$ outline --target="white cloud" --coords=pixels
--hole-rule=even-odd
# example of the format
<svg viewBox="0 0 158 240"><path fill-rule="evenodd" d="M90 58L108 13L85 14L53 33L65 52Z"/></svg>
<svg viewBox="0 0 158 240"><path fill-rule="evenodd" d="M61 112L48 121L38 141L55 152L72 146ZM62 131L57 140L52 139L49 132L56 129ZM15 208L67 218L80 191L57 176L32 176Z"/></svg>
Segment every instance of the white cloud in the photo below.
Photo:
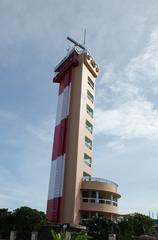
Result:
<svg viewBox="0 0 158 240"><path fill-rule="evenodd" d="M116 136L125 139L139 138L156 139L158 138L158 114L157 103L152 98L154 94L157 94L158 85L157 81L158 73L158 28L155 31L151 33L150 39L148 43L144 48L138 55L138 56L131 60L123 70L118 72L114 72L114 68L107 71L107 77L109 80L104 82L104 76L106 76L106 71L105 73L100 81L98 92L100 91L100 94L97 95L99 99L97 103L98 106L96 110L96 134L102 134Z"/></svg>
<svg viewBox="0 0 158 240"><path fill-rule="evenodd" d="M106 69L106 71L102 74L104 75L100 78L99 83L99 85L102 85L103 84L111 78L113 77L113 67L112 66L108 66Z"/></svg>
<svg viewBox="0 0 158 240"><path fill-rule="evenodd" d="M106 148L107 148L112 151L115 150L113 151L124 152L126 150L125 143L124 145L123 141L118 141L114 140L116 141L110 141L106 144Z"/></svg>
<svg viewBox="0 0 158 240"><path fill-rule="evenodd" d="M158 29L156 29L151 33L150 38L150 39L147 45L140 54L130 61L130 62L127 66L126 70L125 70L128 80L137 84L141 83L143 88L143 85L150 87L151 87L151 84L155 84L157 83L158 71Z"/></svg>
<svg viewBox="0 0 158 240"><path fill-rule="evenodd" d="M48 120L43 123L42 122L42 126L32 126L29 124L27 124L26 129L28 132L34 135L44 142L48 142L48 143L52 142L53 134L53 127L51 126L54 126L54 120L50 119L52 120Z"/></svg>
<svg viewBox="0 0 158 240"><path fill-rule="evenodd" d="M158 139L158 110L155 110L152 104L153 103L142 101L131 101L133 102L128 102L124 104L121 104L120 107L113 109L106 110L98 109L96 111L96 120L95 133L98 134L103 134L108 135L117 136L123 139L139 138Z"/></svg>

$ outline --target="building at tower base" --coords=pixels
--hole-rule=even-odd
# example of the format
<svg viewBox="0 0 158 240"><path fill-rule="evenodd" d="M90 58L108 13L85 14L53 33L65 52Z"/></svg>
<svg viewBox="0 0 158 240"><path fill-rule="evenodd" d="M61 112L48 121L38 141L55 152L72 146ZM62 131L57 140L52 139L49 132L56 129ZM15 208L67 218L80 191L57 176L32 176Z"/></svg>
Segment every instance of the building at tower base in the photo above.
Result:
<svg viewBox="0 0 158 240"><path fill-rule="evenodd" d="M89 218L93 216L105 216L111 219L116 217L118 213L118 199L120 196L117 192L118 185L112 181L92 177L93 151L93 127L95 90L95 81L100 70L94 60L88 52L74 47L63 60L59 63L55 69L55 76L52 82L59 84L58 101L53 147L49 188L47 208L47 216L50 222L63 224L67 223L72 224L77 224L84 223Z"/></svg>

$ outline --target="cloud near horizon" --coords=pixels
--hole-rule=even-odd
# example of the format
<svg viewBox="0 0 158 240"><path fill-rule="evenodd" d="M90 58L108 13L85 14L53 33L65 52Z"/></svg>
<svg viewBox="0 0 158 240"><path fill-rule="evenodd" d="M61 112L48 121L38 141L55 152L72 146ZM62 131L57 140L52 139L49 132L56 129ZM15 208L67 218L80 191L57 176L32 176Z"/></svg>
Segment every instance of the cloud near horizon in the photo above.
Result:
<svg viewBox="0 0 158 240"><path fill-rule="evenodd" d="M155 29L150 36L150 40L144 48L135 58L131 59L122 72L115 72L110 68L107 70L107 76L105 71L102 78L99 83L98 92L97 108L95 114L96 118L95 127L95 134L103 134L107 135L116 136L122 139L142 138L151 139L158 139L158 114L157 103L152 99L154 95L157 100L157 92L156 83L158 75L158 29ZM101 88L101 92L99 92Z"/></svg>

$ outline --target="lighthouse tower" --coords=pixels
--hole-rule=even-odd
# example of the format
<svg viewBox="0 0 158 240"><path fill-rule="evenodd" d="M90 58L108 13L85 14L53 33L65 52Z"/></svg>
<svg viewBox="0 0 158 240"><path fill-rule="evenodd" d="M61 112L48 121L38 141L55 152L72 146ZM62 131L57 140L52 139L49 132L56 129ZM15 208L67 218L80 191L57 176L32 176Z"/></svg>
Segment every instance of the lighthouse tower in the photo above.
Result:
<svg viewBox="0 0 158 240"><path fill-rule="evenodd" d="M92 178L93 148L93 131L94 111L95 89L95 80L99 73L99 69L96 63L88 51L81 47L77 47L75 46L62 60L55 68L55 76L52 82L59 84L57 112L56 118L52 156L49 189L47 207L47 217L51 222L63 224L65 223L76 224L85 223L83 222L94 215L105 215L110 218L116 217L118 212L118 207L117 200L120 196L117 192L117 184L105 179Z"/></svg>

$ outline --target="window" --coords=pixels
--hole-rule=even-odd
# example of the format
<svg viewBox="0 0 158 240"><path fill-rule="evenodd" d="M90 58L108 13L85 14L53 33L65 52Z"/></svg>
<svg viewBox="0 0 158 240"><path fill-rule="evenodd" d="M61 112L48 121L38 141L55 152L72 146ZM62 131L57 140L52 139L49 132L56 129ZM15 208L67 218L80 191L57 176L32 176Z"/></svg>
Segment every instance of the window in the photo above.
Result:
<svg viewBox="0 0 158 240"><path fill-rule="evenodd" d="M92 158L86 154L84 154L84 163L91 167Z"/></svg>
<svg viewBox="0 0 158 240"><path fill-rule="evenodd" d="M117 202L114 202L113 200L113 206L118 206Z"/></svg>
<svg viewBox="0 0 158 240"><path fill-rule="evenodd" d="M89 90L87 90L87 98L93 103L94 102L94 98L92 94L91 94Z"/></svg>
<svg viewBox="0 0 158 240"><path fill-rule="evenodd" d="M87 213L81 213L81 221L80 219L81 224L85 225L89 218L89 214Z"/></svg>
<svg viewBox="0 0 158 240"><path fill-rule="evenodd" d="M91 117L92 119L93 117L93 111L91 107L87 104L87 112Z"/></svg>
<svg viewBox="0 0 158 240"><path fill-rule="evenodd" d="M93 90L94 88L94 83L90 78L88 75L88 83Z"/></svg>
<svg viewBox="0 0 158 240"><path fill-rule="evenodd" d="M94 191L83 191L82 194L82 200L83 202L94 203L96 202L96 192Z"/></svg>
<svg viewBox="0 0 158 240"><path fill-rule="evenodd" d="M90 191L91 198L96 198L96 191L92 191L91 193Z"/></svg>
<svg viewBox="0 0 158 240"><path fill-rule="evenodd" d="M86 128L91 134L93 131L93 126L87 119L86 121Z"/></svg>
<svg viewBox="0 0 158 240"><path fill-rule="evenodd" d="M91 140L87 137L85 137L85 145L90 149L92 149L92 140Z"/></svg>
<svg viewBox="0 0 158 240"><path fill-rule="evenodd" d="M83 181L90 181L91 179L91 175L87 174L89 173L83 172Z"/></svg>

